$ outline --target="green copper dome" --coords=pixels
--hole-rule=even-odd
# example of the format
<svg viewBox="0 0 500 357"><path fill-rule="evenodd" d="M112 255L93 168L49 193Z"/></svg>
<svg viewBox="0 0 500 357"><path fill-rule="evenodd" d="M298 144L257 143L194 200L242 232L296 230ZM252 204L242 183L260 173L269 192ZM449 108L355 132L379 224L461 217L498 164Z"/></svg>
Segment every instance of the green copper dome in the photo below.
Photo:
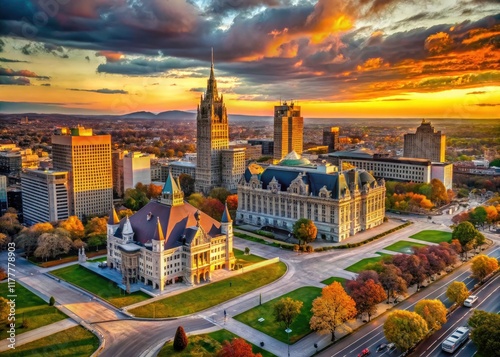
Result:
<svg viewBox="0 0 500 357"><path fill-rule="evenodd" d="M299 155L294 151L292 151L283 158L278 164L280 166L295 167L293 166L308 167L313 167L316 166L312 164L308 159L304 158Z"/></svg>

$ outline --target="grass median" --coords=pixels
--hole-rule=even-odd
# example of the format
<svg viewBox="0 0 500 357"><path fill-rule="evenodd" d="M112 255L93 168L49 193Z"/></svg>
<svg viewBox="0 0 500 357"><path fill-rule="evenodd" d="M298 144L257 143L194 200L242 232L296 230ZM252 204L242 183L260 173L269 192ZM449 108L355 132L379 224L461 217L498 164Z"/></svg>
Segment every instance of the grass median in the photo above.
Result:
<svg viewBox="0 0 500 357"><path fill-rule="evenodd" d="M234 338L238 338L240 337L226 330L221 330L205 334L188 336L189 343L185 350L178 352L173 349L173 341L168 341L159 352L157 356L160 357L168 357L172 356L181 357L189 357L193 356L202 357L213 357L221 348L224 341L230 341ZM252 347L253 354L260 353L264 357L274 357L275 355L257 346L252 344L247 341Z"/></svg>
<svg viewBox="0 0 500 357"><path fill-rule="evenodd" d="M342 285L344 285L347 280L346 278L336 277L331 277L327 279L326 279L320 282L326 285L329 285L333 283L334 282L338 282Z"/></svg>
<svg viewBox="0 0 500 357"><path fill-rule="evenodd" d="M412 249L415 248L421 248L427 246L426 244L422 244L409 241L402 240L394 243L384 248L386 250L402 253L408 254L412 254L414 250Z"/></svg>
<svg viewBox="0 0 500 357"><path fill-rule="evenodd" d="M288 343L288 336L285 331L285 327L275 321L273 316L274 304L283 298L287 297L304 302L300 313L289 328L293 331L290 334L290 343L294 343L311 332L309 325L309 321L312 316L311 307L312 309L312 301L316 298L321 295L322 289L317 287L302 287L251 309L234 317L235 319L284 343ZM261 317L265 320L258 321Z"/></svg>
<svg viewBox="0 0 500 357"><path fill-rule="evenodd" d="M31 330L54 323L67 318L68 317L53 306L49 306L48 303L19 284L15 284L16 306L16 322L16 334L18 335ZM6 297L9 295L7 282L0 284L0 296ZM0 331L4 331L7 330L6 324L1 324Z"/></svg>
<svg viewBox="0 0 500 357"><path fill-rule="evenodd" d="M138 317L161 318L180 316L191 314L209 308L246 293L268 284L280 278L286 271L286 264L279 262L267 266L220 281L215 282L163 299L130 310L128 311Z"/></svg>
<svg viewBox="0 0 500 357"><path fill-rule="evenodd" d="M377 257L366 258L361 260L354 264L344 269L355 273L359 273L361 271L366 270L367 266L373 263L376 263L387 257L392 255L388 254L377 252L376 254L380 255Z"/></svg>
<svg viewBox="0 0 500 357"><path fill-rule="evenodd" d="M411 238L428 242L434 243L447 242L451 242L452 236L451 232L448 232L436 230L423 230L409 237Z"/></svg>
<svg viewBox="0 0 500 357"><path fill-rule="evenodd" d="M53 271L50 273L66 281L82 288L106 300L115 306L121 307L133 304L142 301L147 300L150 296L142 292L136 292L128 294L117 286L114 282L103 277L79 265L73 265Z"/></svg>
<svg viewBox="0 0 500 357"><path fill-rule="evenodd" d="M22 357L29 356L64 357L68 356L75 357L87 357L93 354L99 346L99 339L86 329L80 326L76 326L54 334L25 344L18 346L13 350L6 351L1 353L3 357Z"/></svg>

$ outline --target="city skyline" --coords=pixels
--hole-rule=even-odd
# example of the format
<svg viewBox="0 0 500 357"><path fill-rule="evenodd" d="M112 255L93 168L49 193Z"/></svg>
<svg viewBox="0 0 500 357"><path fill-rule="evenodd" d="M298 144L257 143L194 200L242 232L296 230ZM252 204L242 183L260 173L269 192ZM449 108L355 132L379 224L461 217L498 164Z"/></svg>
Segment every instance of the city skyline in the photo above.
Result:
<svg viewBox="0 0 500 357"><path fill-rule="evenodd" d="M123 114L138 111L195 110L210 70L210 48L214 49L216 75L230 114L272 115L273 106L281 100L294 99L303 109L303 117L348 118L497 118L500 104L500 55L497 49L500 36L500 16L493 0L431 1L424 4L398 1L325 1L309 2L278 0L232 1L206 0L164 2L151 0L129 2L112 0L91 1L76 3L58 0L44 2L7 0L0 15L0 113L38 112L42 113Z"/></svg>

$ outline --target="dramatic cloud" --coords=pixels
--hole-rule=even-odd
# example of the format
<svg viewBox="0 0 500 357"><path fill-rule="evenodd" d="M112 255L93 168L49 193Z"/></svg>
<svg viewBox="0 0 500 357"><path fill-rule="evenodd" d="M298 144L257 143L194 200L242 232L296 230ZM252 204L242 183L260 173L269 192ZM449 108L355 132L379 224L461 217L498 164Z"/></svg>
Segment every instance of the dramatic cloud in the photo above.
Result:
<svg viewBox="0 0 500 357"><path fill-rule="evenodd" d="M0 67L0 76L19 76L24 77L35 78L43 80L47 80L51 78L50 77L44 76L40 76L33 72L28 70L20 70L16 71L8 68Z"/></svg>
<svg viewBox="0 0 500 357"><path fill-rule="evenodd" d="M10 77L0 76L0 85L30 85L30 81L28 78L22 77Z"/></svg>
<svg viewBox="0 0 500 357"><path fill-rule="evenodd" d="M69 90L74 91L93 92L103 94L127 94L130 92L123 90L115 90L106 88L89 90L85 89L69 88L68 88Z"/></svg>
<svg viewBox="0 0 500 357"><path fill-rule="evenodd" d="M15 63L28 63L28 61L16 60L0 57L0 62Z"/></svg>
<svg viewBox="0 0 500 357"><path fill-rule="evenodd" d="M5 43L0 37L0 52L3 52L3 49L5 45Z"/></svg>
<svg viewBox="0 0 500 357"><path fill-rule="evenodd" d="M130 59L132 60L127 59L117 58L118 56L110 55L111 60L106 57L108 63L100 64L97 68L97 72L128 75L149 75L161 73L171 70L175 70L202 67L206 67L206 63L192 60L183 60L174 58L170 58L158 60L152 60L144 58Z"/></svg>

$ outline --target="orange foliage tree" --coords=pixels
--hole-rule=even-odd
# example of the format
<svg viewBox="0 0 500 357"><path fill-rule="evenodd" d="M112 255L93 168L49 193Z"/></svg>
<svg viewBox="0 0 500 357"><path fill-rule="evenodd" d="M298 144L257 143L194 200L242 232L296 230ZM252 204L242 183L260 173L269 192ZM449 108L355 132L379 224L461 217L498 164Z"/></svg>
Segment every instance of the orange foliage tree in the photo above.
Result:
<svg viewBox="0 0 500 357"><path fill-rule="evenodd" d="M221 349L217 353L217 357L263 357L260 353L255 354L253 353L251 345L247 343L244 339L240 338L234 338L231 342L225 341L224 342Z"/></svg>

